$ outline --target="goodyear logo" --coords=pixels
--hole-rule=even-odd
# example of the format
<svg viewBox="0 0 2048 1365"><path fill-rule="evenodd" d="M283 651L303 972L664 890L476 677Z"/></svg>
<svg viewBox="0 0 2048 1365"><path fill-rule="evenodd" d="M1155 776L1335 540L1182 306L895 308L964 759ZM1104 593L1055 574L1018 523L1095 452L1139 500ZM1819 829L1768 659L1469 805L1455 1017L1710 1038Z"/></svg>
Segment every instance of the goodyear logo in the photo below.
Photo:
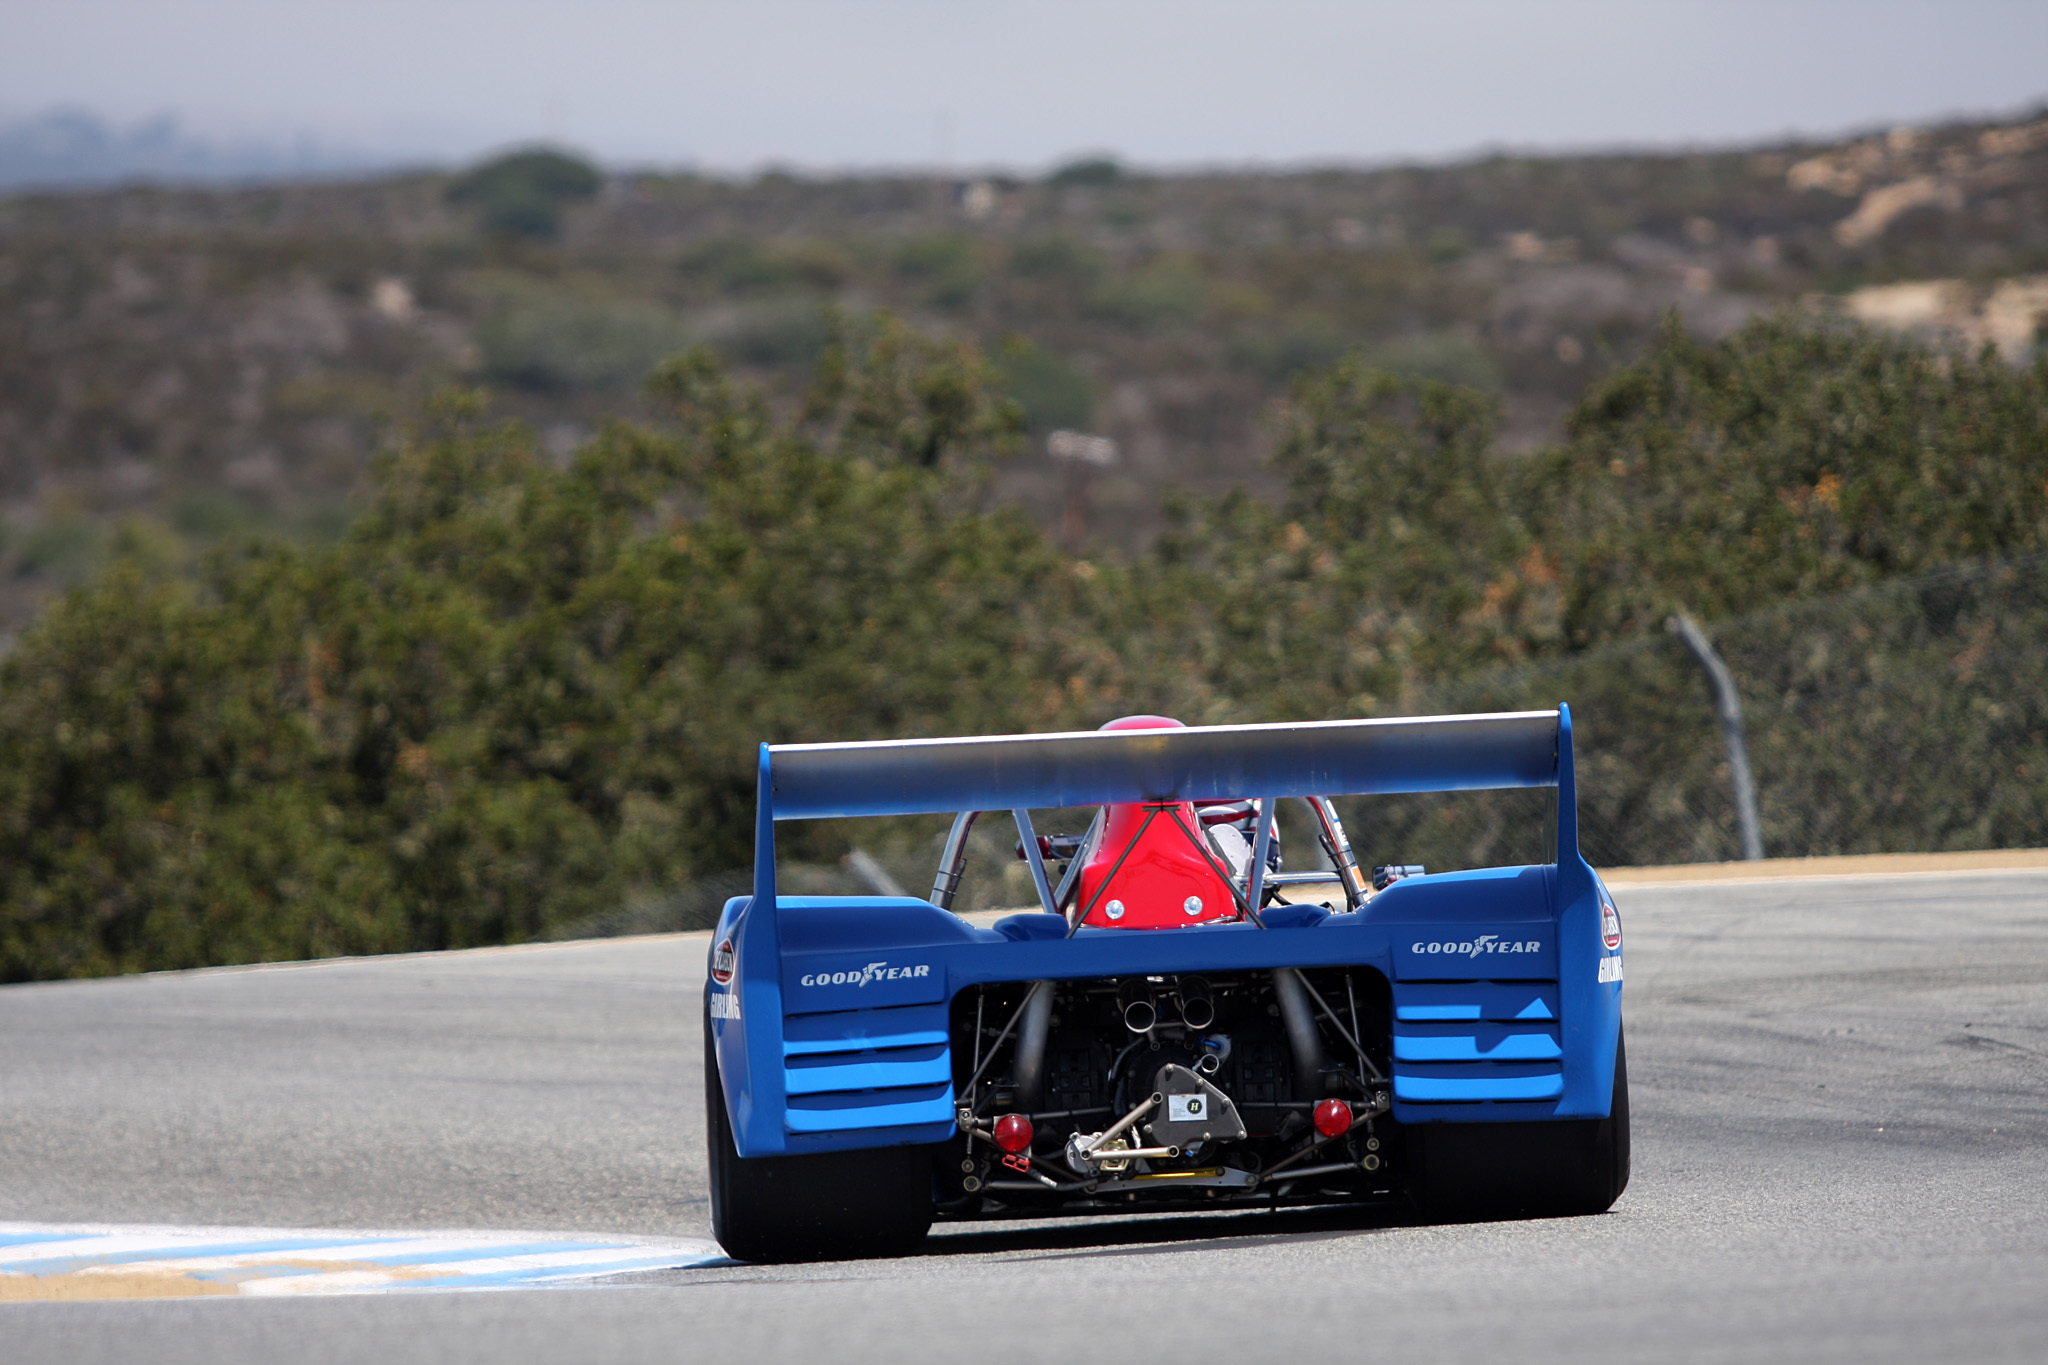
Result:
<svg viewBox="0 0 2048 1365"><path fill-rule="evenodd" d="M799 979L799 984L805 987L847 985L865 987L873 982L928 977L931 971L930 964L894 966L885 961L877 961L855 970L806 974Z"/></svg>
<svg viewBox="0 0 2048 1365"><path fill-rule="evenodd" d="M1411 945L1411 952L1422 955L1442 955L1474 957L1496 954L1532 954L1542 951L1541 941L1507 940L1491 933L1462 941L1417 941Z"/></svg>

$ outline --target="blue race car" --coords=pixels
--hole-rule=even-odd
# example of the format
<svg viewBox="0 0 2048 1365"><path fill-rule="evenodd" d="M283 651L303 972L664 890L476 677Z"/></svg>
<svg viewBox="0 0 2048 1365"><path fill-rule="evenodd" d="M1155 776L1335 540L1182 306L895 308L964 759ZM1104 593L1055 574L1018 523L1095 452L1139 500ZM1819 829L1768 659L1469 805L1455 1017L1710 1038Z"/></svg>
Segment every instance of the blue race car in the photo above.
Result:
<svg viewBox="0 0 2048 1365"><path fill-rule="evenodd" d="M940 1220L1327 1203L1411 1202L1431 1214L1594 1213L1611 1206L1629 1179L1627 1088L1621 1017L1621 926L1610 895L1579 852L1569 711L1189 728L1162 717L1131 717L1094 732L760 748L754 894L728 902L714 934L705 1004L707 1100L714 1235L739 1260L780 1261L906 1253ZM1435 874L1410 866L1359 870L1332 796L1554 786L1555 862ZM779 820L953 813L930 898L778 896L774 828ZM974 821L992 813L1014 820L1039 907L978 928L950 912ZM1276 803L1299 799L1309 807L1329 870L1278 871ZM1030 812L1095 807L1080 837L1039 836Z"/></svg>

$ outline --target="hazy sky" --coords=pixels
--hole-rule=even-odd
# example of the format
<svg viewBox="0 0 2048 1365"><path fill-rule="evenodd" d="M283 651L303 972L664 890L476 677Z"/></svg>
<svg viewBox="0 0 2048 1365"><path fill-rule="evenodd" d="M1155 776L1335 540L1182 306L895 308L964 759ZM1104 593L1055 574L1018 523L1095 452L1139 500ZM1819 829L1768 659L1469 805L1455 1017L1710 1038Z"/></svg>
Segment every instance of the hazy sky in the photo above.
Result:
<svg viewBox="0 0 2048 1365"><path fill-rule="evenodd" d="M0 0L0 115L77 106L123 122L169 112L209 134L280 143L307 136L377 154L459 156L515 140L553 136L614 160L740 169L775 162L811 167L929 164L1037 166L1092 148L1153 165L1438 157L1500 144L1529 147L1735 142L1797 131L1817 133L2028 105L2048 95L2048 4L2035 0L1725 0L1721 3L1498 0L1266 0L1262 3L1037 0L1001 5L965 0L576 0Z"/></svg>

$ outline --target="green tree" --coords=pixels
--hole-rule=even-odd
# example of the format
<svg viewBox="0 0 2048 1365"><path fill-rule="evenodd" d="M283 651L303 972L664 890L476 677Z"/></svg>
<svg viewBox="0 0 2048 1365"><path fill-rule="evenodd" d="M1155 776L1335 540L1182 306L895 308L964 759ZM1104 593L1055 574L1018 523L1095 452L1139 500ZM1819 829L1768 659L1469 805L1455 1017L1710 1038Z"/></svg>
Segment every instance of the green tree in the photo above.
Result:
<svg viewBox="0 0 2048 1365"><path fill-rule="evenodd" d="M782 419L699 351L665 365L653 387L673 417L664 427L610 426L564 469L538 457L523 429L488 424L474 395L444 401L435 434L390 455L349 532L330 547L257 546L215 559L198 582L153 579L122 565L59 603L0 667L0 975L9 979L519 940L612 908L634 892L747 862L757 742L1016 728L1026 715L1063 721L1060 656L1067 649L1058 557L1019 515L976 511L986 464L1014 438L1018 417L977 355L884 322L845 342L802 413Z"/></svg>
<svg viewBox="0 0 2048 1365"><path fill-rule="evenodd" d="M1668 319L1652 353L1591 389L1572 417L1568 441L1527 463L1518 499L1566 576L1568 633L1576 646L1656 626L1677 605L1710 617L1920 571L1954 560L2048 546L2048 363L2016 370L1993 354L1944 353L1892 335L1783 315L1760 321L1717 343L1698 343Z"/></svg>
<svg viewBox="0 0 2048 1365"><path fill-rule="evenodd" d="M449 185L448 198L452 203L476 206L485 231L500 235L545 240L558 236L563 209L572 203L594 197L603 182L600 173L586 161L552 148L532 148L504 154L472 169Z"/></svg>

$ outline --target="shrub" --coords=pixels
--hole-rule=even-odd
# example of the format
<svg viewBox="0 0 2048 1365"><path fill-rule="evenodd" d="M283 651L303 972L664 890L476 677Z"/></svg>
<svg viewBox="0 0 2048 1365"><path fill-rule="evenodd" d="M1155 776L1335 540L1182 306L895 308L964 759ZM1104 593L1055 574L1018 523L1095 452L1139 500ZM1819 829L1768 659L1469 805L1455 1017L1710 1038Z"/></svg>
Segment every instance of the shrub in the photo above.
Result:
<svg viewBox="0 0 2048 1365"><path fill-rule="evenodd" d="M588 163L563 152L546 148L533 148L506 154L476 167L450 184L448 196L453 203L477 206L485 231L509 236L548 240L558 235L562 210L570 203L594 196L602 183L601 174Z"/></svg>

